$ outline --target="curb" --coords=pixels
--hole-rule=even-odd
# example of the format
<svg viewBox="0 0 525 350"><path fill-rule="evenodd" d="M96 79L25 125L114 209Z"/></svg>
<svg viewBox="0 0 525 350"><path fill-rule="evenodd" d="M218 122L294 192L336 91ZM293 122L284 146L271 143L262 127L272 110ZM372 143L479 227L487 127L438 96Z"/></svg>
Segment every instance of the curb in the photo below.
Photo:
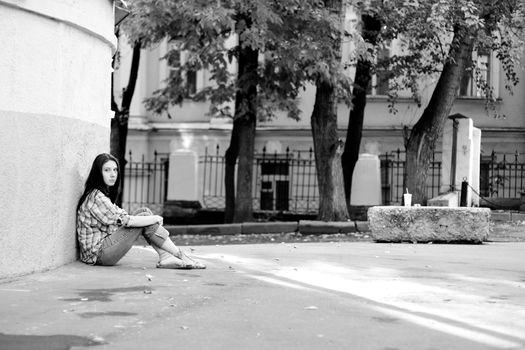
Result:
<svg viewBox="0 0 525 350"><path fill-rule="evenodd" d="M342 222L328 222L320 221L304 220L300 220L298 225L299 227L299 232L303 234L332 234L349 233L353 233L357 231L356 225L354 221Z"/></svg>
<svg viewBox="0 0 525 350"><path fill-rule="evenodd" d="M338 234L359 233L369 232L369 226L367 221L330 222L307 220L301 220L297 222L248 222L240 224L225 224L203 225L166 225L165 228L169 231L170 236L185 235L226 235L249 234L269 234L288 233L295 232L306 235Z"/></svg>
<svg viewBox="0 0 525 350"><path fill-rule="evenodd" d="M254 222L248 222L242 223L241 234L253 234L276 233L283 233L298 232L298 226L297 222L260 222L262 223Z"/></svg>

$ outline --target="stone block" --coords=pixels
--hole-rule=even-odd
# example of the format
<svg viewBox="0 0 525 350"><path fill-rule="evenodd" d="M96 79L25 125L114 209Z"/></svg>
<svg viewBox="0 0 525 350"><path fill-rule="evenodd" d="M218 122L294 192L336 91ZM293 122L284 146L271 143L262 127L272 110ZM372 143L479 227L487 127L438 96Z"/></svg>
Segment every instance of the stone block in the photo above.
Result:
<svg viewBox="0 0 525 350"><path fill-rule="evenodd" d="M242 224L219 224L217 225L191 225L187 226L187 234L192 235L230 235L241 234L242 230Z"/></svg>
<svg viewBox="0 0 525 350"><path fill-rule="evenodd" d="M283 233L297 232L298 226L298 222L247 222L242 224L242 233L245 234Z"/></svg>
<svg viewBox="0 0 525 350"><path fill-rule="evenodd" d="M491 220L496 222L503 221L509 221L511 220L511 216L510 212L506 211L492 211L491 214Z"/></svg>
<svg viewBox="0 0 525 350"><path fill-rule="evenodd" d="M310 220L300 220L298 225L298 229L301 234L326 234L347 233L356 232L355 222L351 221L343 222L330 222Z"/></svg>
<svg viewBox="0 0 525 350"><path fill-rule="evenodd" d="M374 240L384 242L435 242L480 243L486 240L489 234L490 214L490 209L486 208L458 207L454 208L442 207L411 207L389 206L378 206L369 209L368 214L371 236Z"/></svg>

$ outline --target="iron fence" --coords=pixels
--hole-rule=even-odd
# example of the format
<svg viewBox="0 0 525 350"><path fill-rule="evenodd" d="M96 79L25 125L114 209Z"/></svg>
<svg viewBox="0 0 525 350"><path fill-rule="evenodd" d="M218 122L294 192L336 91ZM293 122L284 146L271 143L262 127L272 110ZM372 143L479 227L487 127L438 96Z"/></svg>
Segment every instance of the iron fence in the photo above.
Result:
<svg viewBox="0 0 525 350"><path fill-rule="evenodd" d="M314 155L312 150L291 152L288 148L284 154L268 154L264 148L262 152L254 154L253 183L253 209L259 211L278 211L298 213L317 213L319 204L319 195ZM209 154L206 148L204 156L199 158L204 170L203 189L203 203L206 208L221 209L225 207L223 182L224 176L224 157L220 153L219 145L217 146L214 154ZM380 155L382 195L382 205L400 204L403 192L403 178L405 170L404 152L398 150ZM439 188L441 172L441 162L434 158L431 164L430 173L427 180L429 185L427 189L429 197L437 195Z"/></svg>
<svg viewBox="0 0 525 350"><path fill-rule="evenodd" d="M254 155L252 193L254 210L259 211L302 213L316 213L319 205L319 196L314 154L312 149L305 151L292 151L288 149L283 153L268 153L264 147L262 151ZM147 206L160 213L167 194L168 170L169 154L154 152L154 161L145 161L144 156L137 160L133 159L130 151L125 175L123 207L130 212L142 206ZM505 154L493 151L489 156L480 156L480 196L488 198L520 198L520 192L525 189L525 162L519 153ZM225 209L225 190L224 186L225 160L218 145L212 153L206 147L204 155L199 156L199 167L202 201L204 207L210 209ZM405 152L399 149L379 155L380 163L382 194L382 205L401 204L403 190L403 178L405 174ZM433 156L427 179L427 197L432 198L439 194L442 173L441 153L436 152Z"/></svg>
<svg viewBox="0 0 525 350"><path fill-rule="evenodd" d="M130 212L144 206L149 208L155 213L162 213L163 204L166 200L169 162L169 158L166 153L159 153L155 150L153 161L146 161L144 155L139 159L135 161L130 150L128 160L125 167L124 177L123 198L123 208Z"/></svg>
<svg viewBox="0 0 525 350"><path fill-rule="evenodd" d="M480 195L484 197L497 198L516 198L520 197L520 192L525 190L524 186L525 182L524 178L525 174L525 162L522 155L517 151L513 154L496 153L495 151L492 151L490 156L481 156L480 165Z"/></svg>
<svg viewBox="0 0 525 350"><path fill-rule="evenodd" d="M315 161L312 149L305 151L290 151L288 148L284 154L268 154L264 148L263 152L254 154L253 199L254 210L269 211L287 211L297 213L317 213L319 199ZM489 157L480 157L480 193L483 197L498 198L516 198L520 196L520 191L524 190L525 162L519 159L520 155L517 151L512 155L500 153L493 151ZM399 149L379 155L380 163L382 194L382 205L394 205L402 203L403 187L406 160L405 151ZM203 190L203 202L205 207L209 208L220 209L224 208L224 157L217 146L213 154L206 149L204 156L200 156L200 162L204 169ZM441 152L435 152L431 161L427 181L427 197L431 198L439 195L442 173L442 161Z"/></svg>
<svg viewBox="0 0 525 350"><path fill-rule="evenodd" d="M404 190L403 180L404 182L406 157L405 151L398 149L397 150L385 153L379 156L380 159L382 195L382 200L384 205L398 205L402 203L402 198ZM435 197L439 194L442 168L441 167L441 152L434 152L432 158L427 176L427 198Z"/></svg>
<svg viewBox="0 0 525 350"><path fill-rule="evenodd" d="M252 193L254 211L281 211L301 213L312 213L317 212L319 198L313 150L291 152L288 148L284 154L267 154L265 147L261 152L254 155ZM220 154L219 146L217 146L214 153L209 153L206 147L204 155L200 157L199 161L204 173L202 197L204 207L212 209L223 209L225 205L225 194L224 181L225 163L224 156Z"/></svg>

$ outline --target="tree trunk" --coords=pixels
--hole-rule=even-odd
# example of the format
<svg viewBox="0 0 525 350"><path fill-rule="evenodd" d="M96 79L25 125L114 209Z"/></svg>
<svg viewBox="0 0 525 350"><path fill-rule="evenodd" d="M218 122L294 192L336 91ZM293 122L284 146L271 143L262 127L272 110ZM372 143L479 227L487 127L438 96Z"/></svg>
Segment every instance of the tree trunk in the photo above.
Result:
<svg viewBox="0 0 525 350"><path fill-rule="evenodd" d="M313 138L317 175L319 190L319 206L318 219L325 221L344 221L349 219L344 192L344 185L342 168L341 163L341 155L343 147L342 141L338 140L337 127L337 102L335 97L334 88L329 82L322 81L317 83L315 102L311 118L311 123Z"/></svg>
<svg viewBox="0 0 525 350"><path fill-rule="evenodd" d="M225 153L225 210L224 223L232 223L233 221L235 209L235 169L239 151L239 120L234 119L231 137L229 146Z"/></svg>
<svg viewBox="0 0 525 350"><path fill-rule="evenodd" d="M337 127L337 102L335 90L333 83L324 78L320 78L316 83L316 93L313 111L311 117L311 125L317 174L319 193L319 202L318 219L325 221L345 221L349 219L344 192L344 181L341 163L341 156L343 149L343 142L338 138ZM325 6L341 16L342 10L342 0L324 0ZM334 40L333 44L333 49L335 53L340 52L340 40Z"/></svg>
<svg viewBox="0 0 525 350"><path fill-rule="evenodd" d="M247 221L252 218L253 210L252 199L253 155L254 151L255 117L249 120L238 118L234 120L230 144L225 154L225 198L226 202L224 219L226 223ZM238 158L239 162L237 169L237 186L235 186L235 171L237 163ZM235 189L236 187L243 190L237 191L237 197Z"/></svg>
<svg viewBox="0 0 525 350"><path fill-rule="evenodd" d="M239 153L237 173L237 190L235 202L235 210L233 220L233 222L240 222L251 221L253 217L253 201L252 196L254 145L256 122L255 114L250 112L250 115L240 120L239 135Z"/></svg>
<svg viewBox="0 0 525 350"><path fill-rule="evenodd" d="M443 128L454 102L460 83L462 73L466 68L471 59L473 44L473 36L466 28L456 28L451 51L449 55L450 59L446 62L430 100L421 117L413 127L406 143L406 157L405 186L412 195L412 203L418 203L425 206L427 202L426 187L427 173L430 165L437 141L442 134Z"/></svg>
<svg viewBox="0 0 525 350"><path fill-rule="evenodd" d="M258 63L258 51L248 46L244 47L239 43L238 72L238 90L236 94L234 122L229 146L225 156L226 165L225 170L225 194L226 198L225 217L225 223L251 221L253 214L252 186L253 178L253 161L256 118L257 73ZM235 166L238 157L239 161L237 167L237 186L234 185L235 177Z"/></svg>
<svg viewBox="0 0 525 350"><path fill-rule="evenodd" d="M116 204L120 206L122 205L122 200L126 162L126 148L130 107L135 88L138 75L138 71L140 60L141 44L139 42L134 45L128 84L123 93L122 102L120 109L117 105L114 97L113 86L112 86L111 97L111 103L112 109L115 113L114 117L111 120L110 147L110 153L118 159L120 167L120 184L117 195ZM113 85L113 74L112 76L112 85Z"/></svg>
<svg viewBox="0 0 525 350"><path fill-rule="evenodd" d="M369 60L358 59L355 73L352 103L352 109L350 110L344 150L342 157L342 164L344 177L345 195L348 208L350 208L353 173L358 160L361 141L364 118L364 114L367 101L367 91L371 78L371 64ZM375 46L380 29L381 23L377 18L363 14L362 19L362 34L365 41Z"/></svg>

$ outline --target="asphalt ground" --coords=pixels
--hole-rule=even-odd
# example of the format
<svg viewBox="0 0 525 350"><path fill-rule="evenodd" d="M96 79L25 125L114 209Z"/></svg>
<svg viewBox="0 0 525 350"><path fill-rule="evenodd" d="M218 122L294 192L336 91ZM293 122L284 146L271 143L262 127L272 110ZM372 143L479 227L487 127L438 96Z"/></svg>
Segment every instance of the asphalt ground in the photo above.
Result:
<svg viewBox="0 0 525 350"><path fill-rule="evenodd" d="M155 268L156 255L150 247L138 245L115 267L94 267L75 262L51 271L25 276L0 283L0 349L76 349L88 347L99 349L280 349L525 349L525 242L490 242L479 245L429 244L379 244L368 241L338 242L272 242L264 244L195 245L182 247L208 265L207 270L164 270Z"/></svg>

